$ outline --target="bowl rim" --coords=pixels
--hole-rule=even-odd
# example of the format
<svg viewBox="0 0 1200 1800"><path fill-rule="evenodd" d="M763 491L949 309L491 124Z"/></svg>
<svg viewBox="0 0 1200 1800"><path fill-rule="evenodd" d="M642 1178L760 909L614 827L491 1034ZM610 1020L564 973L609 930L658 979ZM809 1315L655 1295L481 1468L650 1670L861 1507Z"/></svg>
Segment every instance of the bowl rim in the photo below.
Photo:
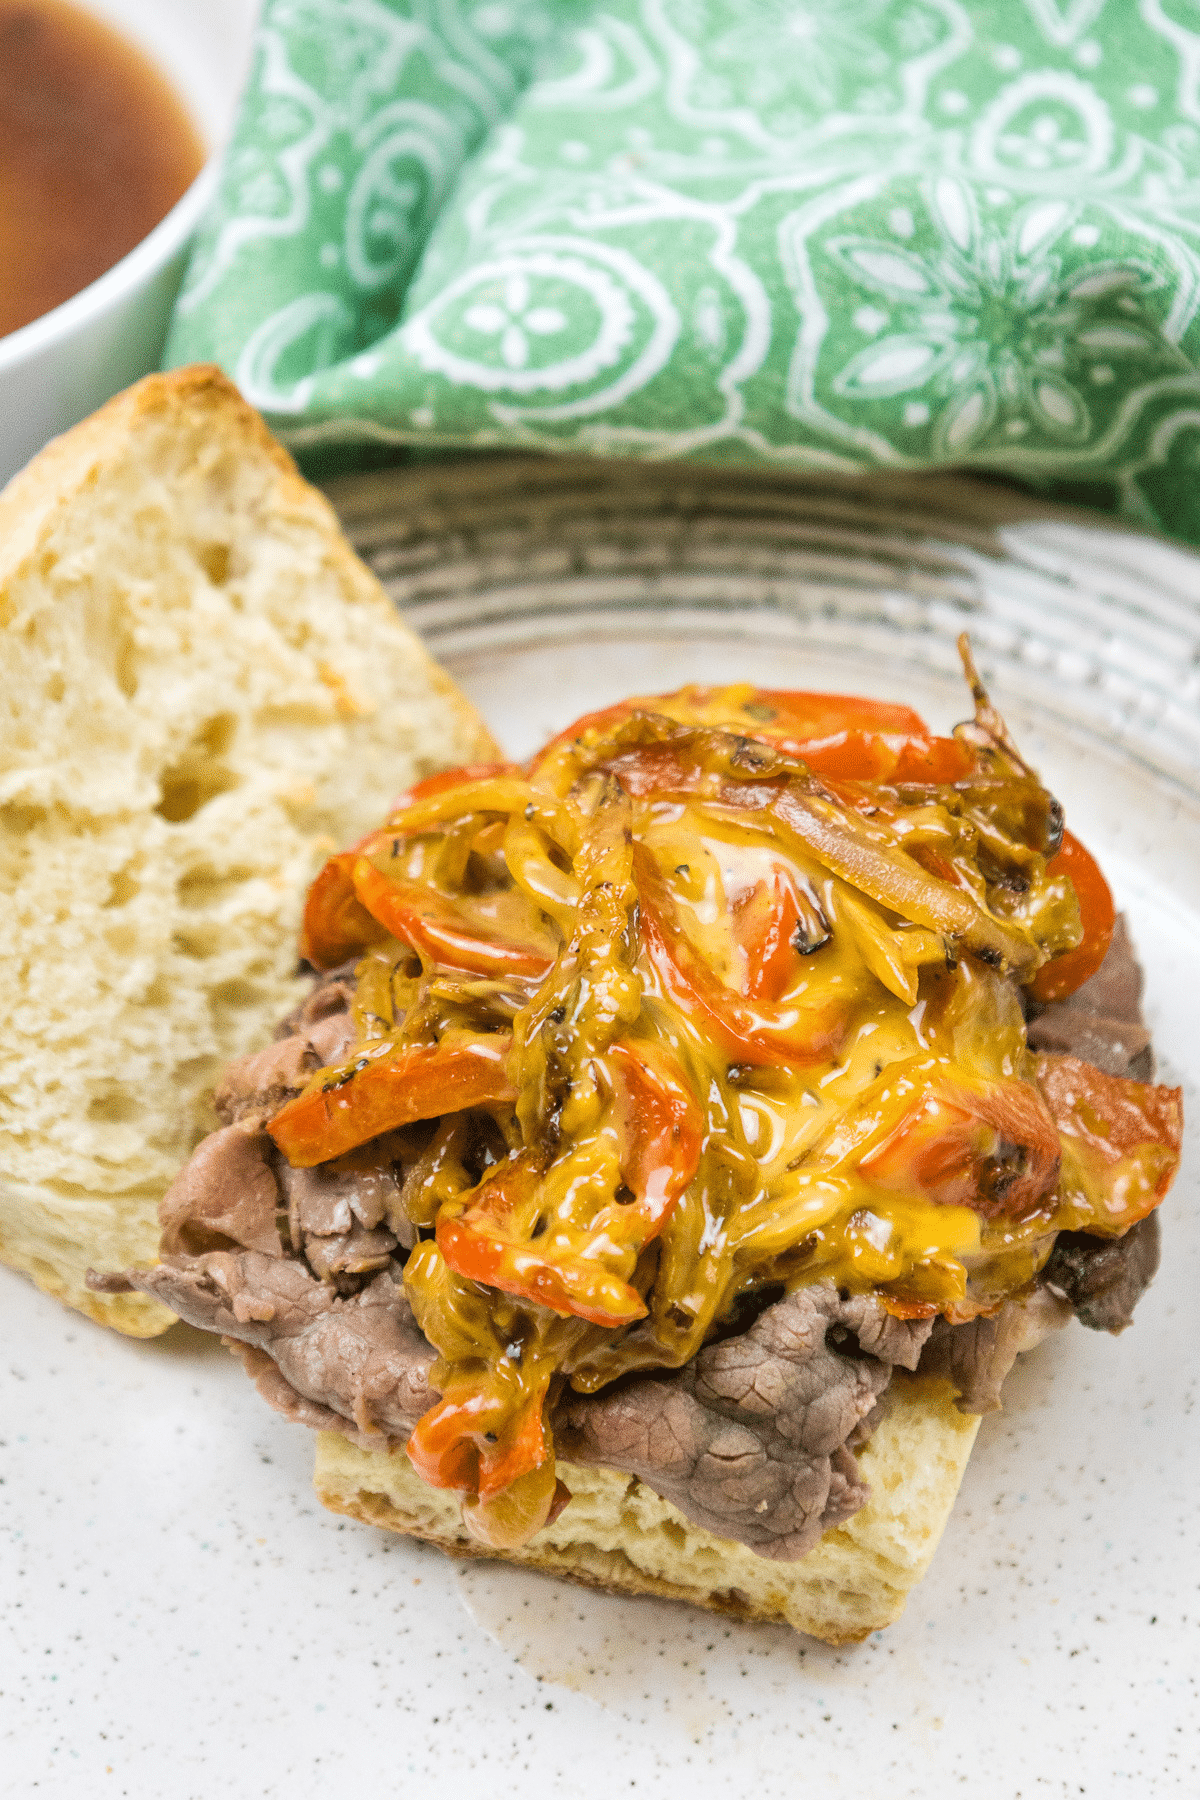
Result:
<svg viewBox="0 0 1200 1800"><path fill-rule="evenodd" d="M51 349L111 310L170 261L171 257L187 243L215 194L222 153L220 148L211 151L204 165L173 207L128 253L74 295L20 328L0 337L0 375Z"/></svg>

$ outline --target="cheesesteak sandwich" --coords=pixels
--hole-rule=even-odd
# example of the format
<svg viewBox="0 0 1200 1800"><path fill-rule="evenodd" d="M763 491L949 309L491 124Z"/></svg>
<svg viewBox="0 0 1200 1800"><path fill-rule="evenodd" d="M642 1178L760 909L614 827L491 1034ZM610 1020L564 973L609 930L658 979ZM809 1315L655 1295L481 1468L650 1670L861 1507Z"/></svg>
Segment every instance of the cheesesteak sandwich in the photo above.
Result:
<svg viewBox="0 0 1200 1800"><path fill-rule="evenodd" d="M296 979L295 939L305 888L330 849L368 829L401 782L494 750L480 721L431 661L343 538L331 510L216 369L192 369L145 380L44 450L0 497L0 856L6 912L0 960L0 1257L72 1306L132 1335L151 1335L176 1322L172 1311L142 1294L103 1296L85 1288L86 1269L155 1260L159 1201L198 1140L214 1126L212 1082L229 1059L260 1043L307 985Z"/></svg>
<svg viewBox="0 0 1200 1800"><path fill-rule="evenodd" d="M975 712L949 739L932 736L911 709L834 696L695 687L584 718L526 765L469 765L412 786L378 829L328 861L308 895L301 947L317 978L269 1047L228 1069L215 1097L225 1126L203 1142L164 1202L161 1267L106 1283L147 1293L233 1342L270 1402L320 1431L317 1488L327 1505L469 1554L497 1555L616 1589L671 1594L847 1642L892 1619L930 1560L976 1429L1018 1352L1070 1317L1119 1331L1158 1261L1156 1212L1179 1159L1180 1094L1151 1084L1138 971L1101 875L1015 747L972 671Z"/></svg>

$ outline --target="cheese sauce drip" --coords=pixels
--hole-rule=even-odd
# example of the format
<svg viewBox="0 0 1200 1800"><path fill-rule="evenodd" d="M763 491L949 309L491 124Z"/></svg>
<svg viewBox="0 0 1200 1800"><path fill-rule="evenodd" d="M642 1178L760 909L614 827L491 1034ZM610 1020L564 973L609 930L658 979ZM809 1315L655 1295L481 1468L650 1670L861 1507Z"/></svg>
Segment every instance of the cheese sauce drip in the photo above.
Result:
<svg viewBox="0 0 1200 1800"><path fill-rule="evenodd" d="M403 1275L415 1316L439 1356L431 1381L443 1397L413 1432L408 1454L428 1482L460 1491L469 1528L493 1546L520 1544L562 1503L546 1406L565 1385L586 1394L633 1370L679 1367L760 1292L831 1278L842 1290L879 1292L897 1314L965 1319L1031 1284L1061 1228L1122 1231L1158 1201L1174 1167L1169 1121L1136 1082L1118 1084L1138 1119L1112 1142L1113 1094L1062 1075L1053 1107L1026 1042L1019 988L1055 959L1096 962L1061 855L1061 813L1014 748L976 681L976 718L949 739L934 739L910 710L830 697L698 689L597 714L551 745L527 770L495 765L432 779L356 850L331 860L309 896L305 952L321 967L358 953L355 1056L340 1070L321 1070L269 1127L294 1164L323 1162L384 1131L408 1126L414 1145L402 1200L420 1235Z"/></svg>

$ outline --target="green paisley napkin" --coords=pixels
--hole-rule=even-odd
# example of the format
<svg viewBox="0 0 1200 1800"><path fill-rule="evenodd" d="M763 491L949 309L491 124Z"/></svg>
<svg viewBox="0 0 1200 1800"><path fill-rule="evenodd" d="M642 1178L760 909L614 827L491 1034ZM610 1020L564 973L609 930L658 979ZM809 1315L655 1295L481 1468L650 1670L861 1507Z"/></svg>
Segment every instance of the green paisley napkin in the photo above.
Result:
<svg viewBox="0 0 1200 1800"><path fill-rule="evenodd" d="M219 360L293 448L331 445L518 446L652 457L686 456L822 470L963 464L1050 484L1200 542L1200 0L265 0L255 66L216 206L198 242L169 343L168 361Z"/></svg>

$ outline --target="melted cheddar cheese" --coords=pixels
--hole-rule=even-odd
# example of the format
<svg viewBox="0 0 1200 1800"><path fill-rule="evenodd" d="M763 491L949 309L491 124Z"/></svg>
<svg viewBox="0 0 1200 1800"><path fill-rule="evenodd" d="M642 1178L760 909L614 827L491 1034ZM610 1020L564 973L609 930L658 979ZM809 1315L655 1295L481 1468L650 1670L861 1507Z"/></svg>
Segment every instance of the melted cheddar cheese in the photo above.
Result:
<svg viewBox="0 0 1200 1800"><path fill-rule="evenodd" d="M694 689L593 715L523 768L474 768L424 784L363 845L332 860L309 896L305 951L321 967L357 954L356 1052L342 1069L321 1071L269 1128L293 1163L324 1162L389 1129L411 1135L403 1203L420 1236L403 1275L416 1318L440 1356L431 1379L443 1397L413 1433L408 1452L426 1480L461 1491L470 1527L492 1545L520 1543L549 1516L557 1495L546 1403L565 1383L586 1394L635 1369L680 1367L755 1294L828 1278L844 1290L877 1292L899 1314L966 1319L1030 1285L1062 1228L1121 1231L1158 1201L1174 1166L1167 1116L1136 1083L1120 1083L1125 1124L1111 1144L1103 1135L1116 1107L1111 1077L1056 1087L1027 1050L1020 989L1056 958L1095 959L1060 852L1061 813L1015 750L976 682L976 718L949 739L934 739L909 710L836 697Z"/></svg>

